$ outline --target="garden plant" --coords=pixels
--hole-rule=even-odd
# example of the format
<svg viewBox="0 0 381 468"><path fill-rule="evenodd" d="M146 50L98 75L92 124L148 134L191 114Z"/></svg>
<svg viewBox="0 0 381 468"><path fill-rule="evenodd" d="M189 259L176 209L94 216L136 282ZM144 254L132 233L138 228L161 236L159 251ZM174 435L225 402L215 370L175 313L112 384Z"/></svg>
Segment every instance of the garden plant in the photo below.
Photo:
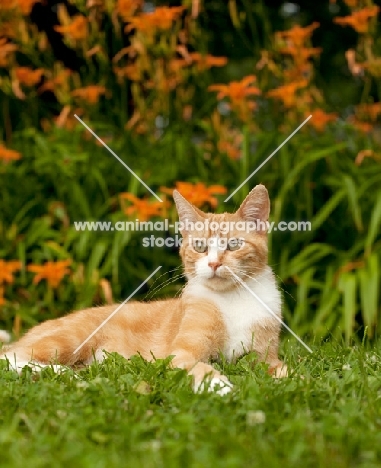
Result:
<svg viewBox="0 0 381 468"><path fill-rule="evenodd" d="M26 367L19 376L0 360L0 466L150 467L191 466L199 467L294 466L376 467L381 465L380 361L381 293L381 66L380 5L371 0L326 0L319 2L188 0L168 2L135 0L0 0L0 329L8 330L15 340L33 325L88 306L122 302L161 264L161 271L141 288L133 299L147 300L178 295L184 285L177 246L143 245L152 232L118 228L128 222L170 222L153 234L164 239L179 236L173 226L178 219L171 193L175 187L185 198L203 211L234 212L255 184L264 184L270 193L273 228L269 234L269 260L283 294L283 320L312 349L310 353L285 330L282 335L281 355L291 370L290 377L277 382L268 375L265 365L253 366L250 354L235 364L218 364L235 385L234 392L223 397L207 393L193 395L185 371L171 369L170 359L147 362L138 355L128 362L116 354L83 370L57 374L47 367L37 376ZM299 231L290 227L302 221L311 228ZM290 229L276 229L283 220Z"/></svg>

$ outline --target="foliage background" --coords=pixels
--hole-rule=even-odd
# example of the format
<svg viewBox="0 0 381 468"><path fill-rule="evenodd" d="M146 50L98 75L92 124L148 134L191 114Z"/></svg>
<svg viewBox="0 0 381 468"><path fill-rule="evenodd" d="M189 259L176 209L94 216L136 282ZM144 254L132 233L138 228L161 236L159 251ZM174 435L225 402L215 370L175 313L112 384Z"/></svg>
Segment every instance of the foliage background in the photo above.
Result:
<svg viewBox="0 0 381 468"><path fill-rule="evenodd" d="M139 298L176 294L183 286L174 269L180 265L176 249L145 249L141 244L144 233L75 231L73 221L176 218L168 189L182 183L183 194L205 209L214 208L213 186L230 193L311 113L313 119L225 205L223 195L217 195L217 211L234 211L253 185L265 183L272 199L272 221L310 220L312 232L273 232L270 236L270 261L284 291L286 321L298 333L310 335L344 334L347 340L366 327L369 337L377 336L380 313L380 249L381 193L379 104L381 65L377 2L358 0L313 2L213 1L153 2L97 0L67 2L18 0L0 2L0 212L0 325L19 334L23 328L73 309L126 298L159 264L165 274L140 292ZM166 203L159 206L154 198L73 118L76 112Z"/></svg>

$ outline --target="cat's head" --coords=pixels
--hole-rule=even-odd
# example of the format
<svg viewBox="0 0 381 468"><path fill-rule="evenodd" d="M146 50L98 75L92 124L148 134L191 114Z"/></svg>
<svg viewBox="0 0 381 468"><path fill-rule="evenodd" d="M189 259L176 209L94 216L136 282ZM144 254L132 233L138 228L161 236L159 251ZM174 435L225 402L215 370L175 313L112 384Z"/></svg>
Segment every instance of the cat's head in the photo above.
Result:
<svg viewBox="0 0 381 468"><path fill-rule="evenodd" d="M188 279L199 282L211 289L219 291L233 289L239 284L226 267L230 268L235 274L245 282L254 277L264 269L267 264L267 224L270 208L270 202L267 190L263 185L258 185L249 194L235 213L212 214L203 212L191 204L175 190L173 194L180 220L180 231L183 237L180 253Z"/></svg>

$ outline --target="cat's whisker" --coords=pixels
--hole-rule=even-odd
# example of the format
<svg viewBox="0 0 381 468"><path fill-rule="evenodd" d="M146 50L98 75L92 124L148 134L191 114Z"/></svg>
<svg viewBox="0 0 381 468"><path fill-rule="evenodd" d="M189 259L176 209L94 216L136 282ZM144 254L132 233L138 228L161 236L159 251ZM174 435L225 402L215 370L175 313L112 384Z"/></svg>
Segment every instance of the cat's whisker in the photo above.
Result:
<svg viewBox="0 0 381 468"><path fill-rule="evenodd" d="M164 276L179 269L180 268L182 268L182 265L178 265L180 266L176 267L173 269L161 274L158 278L156 278L150 287L149 290L144 298L144 301L147 297L152 291L153 286L157 283L158 280Z"/></svg>
<svg viewBox="0 0 381 468"><path fill-rule="evenodd" d="M186 285L187 284L183 285L175 295L174 297L176 298L179 297L186 287Z"/></svg>
<svg viewBox="0 0 381 468"><path fill-rule="evenodd" d="M249 278L254 280L255 281L259 284L261 284L258 280L258 279L254 277L249 275L245 272L242 270L236 269L235 271L240 273ZM287 294L294 300L295 300L291 294L283 288L280 286L278 286L283 292ZM230 267L233 271L235 269L231 267ZM278 276L277 274L276 276Z"/></svg>
<svg viewBox="0 0 381 468"><path fill-rule="evenodd" d="M151 290L150 296L146 299L150 299L154 296L153 295L157 293L162 289L172 283L176 281L180 278L184 277L185 279L185 274L183 273L178 275L177 275L169 279L164 281L164 282L157 286L156 287L152 292Z"/></svg>

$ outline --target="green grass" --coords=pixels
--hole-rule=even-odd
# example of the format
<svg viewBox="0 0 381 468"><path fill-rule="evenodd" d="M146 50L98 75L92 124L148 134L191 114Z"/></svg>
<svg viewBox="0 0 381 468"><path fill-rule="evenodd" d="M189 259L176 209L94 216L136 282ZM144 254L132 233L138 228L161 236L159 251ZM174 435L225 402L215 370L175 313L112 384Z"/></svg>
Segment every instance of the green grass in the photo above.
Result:
<svg viewBox="0 0 381 468"><path fill-rule="evenodd" d="M26 367L21 376L6 370L6 362L0 362L0 450L2 467L143 467L298 467L379 467L381 463L381 367L380 354L381 346L355 345L350 347L337 342L328 342L312 346L314 353L310 356L296 344L287 341L283 345L282 354L294 372L292 377L277 381L268 376L263 365L252 367L250 355L242 358L238 364L220 366L235 385L235 391L224 397L213 394L193 394L184 371L170 369L167 361L146 362L138 356L129 361L112 354L104 363L94 365L77 373L77 378L73 378L73 371L57 376L49 367L36 377Z"/></svg>

